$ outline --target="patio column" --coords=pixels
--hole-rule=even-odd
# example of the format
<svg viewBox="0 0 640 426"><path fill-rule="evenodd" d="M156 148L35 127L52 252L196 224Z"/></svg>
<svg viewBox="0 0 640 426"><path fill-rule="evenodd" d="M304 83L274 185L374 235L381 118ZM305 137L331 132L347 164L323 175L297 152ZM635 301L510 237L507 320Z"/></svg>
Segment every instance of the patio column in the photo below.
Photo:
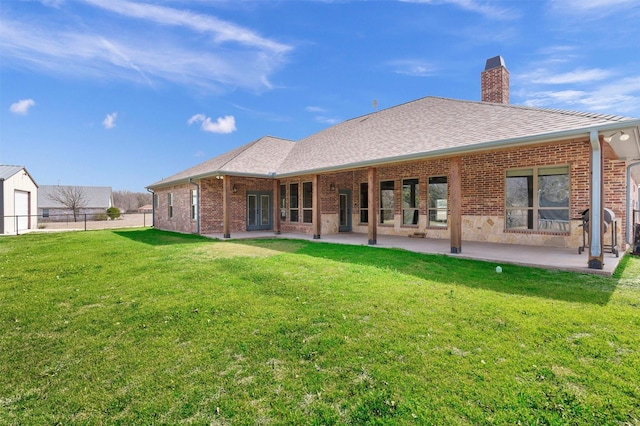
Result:
<svg viewBox="0 0 640 426"><path fill-rule="evenodd" d="M368 169L368 245L377 245L377 216L378 202L377 179L377 170L374 166Z"/></svg>
<svg viewBox="0 0 640 426"><path fill-rule="evenodd" d="M589 215L589 238L590 236L589 251L588 268L593 269L603 269L604 262L603 247L603 222L604 212L603 189L603 175L604 163L603 158L602 143L597 131L591 131L590 135L591 151L591 191Z"/></svg>
<svg viewBox="0 0 640 426"><path fill-rule="evenodd" d="M450 239L451 253L461 253L462 249L462 235L461 204L462 190L461 167L461 157L455 157L450 159L450 195L449 199L450 205Z"/></svg>
<svg viewBox="0 0 640 426"><path fill-rule="evenodd" d="M280 202L281 195L280 192L280 179L273 179L273 192L274 196L273 205L273 230L276 235L281 235L281 225Z"/></svg>
<svg viewBox="0 0 640 426"><path fill-rule="evenodd" d="M320 194L319 179L319 175L314 175L312 181L312 218L314 234L313 237L315 239L321 239L321 224L320 201Z"/></svg>
<svg viewBox="0 0 640 426"><path fill-rule="evenodd" d="M230 238L230 231L231 213L230 211L231 207L231 187L230 176L226 175L222 177L223 183L223 238Z"/></svg>

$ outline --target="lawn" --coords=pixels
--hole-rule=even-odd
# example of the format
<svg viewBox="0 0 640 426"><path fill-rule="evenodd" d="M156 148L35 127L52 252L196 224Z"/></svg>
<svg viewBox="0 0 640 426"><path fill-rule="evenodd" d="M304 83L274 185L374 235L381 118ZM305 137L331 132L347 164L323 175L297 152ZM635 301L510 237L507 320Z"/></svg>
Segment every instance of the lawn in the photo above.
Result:
<svg viewBox="0 0 640 426"><path fill-rule="evenodd" d="M640 258L627 256L613 278L503 265L503 273L497 275L494 264L387 249L276 239L241 241L219 241L147 229L21 235L0 239L0 424L212 424L216 425L445 424L640 424Z"/></svg>

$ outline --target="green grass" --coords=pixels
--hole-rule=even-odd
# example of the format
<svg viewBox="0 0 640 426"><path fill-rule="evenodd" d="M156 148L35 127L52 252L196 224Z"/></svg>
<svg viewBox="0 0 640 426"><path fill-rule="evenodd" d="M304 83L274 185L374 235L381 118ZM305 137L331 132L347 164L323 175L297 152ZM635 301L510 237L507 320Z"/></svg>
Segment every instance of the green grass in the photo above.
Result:
<svg viewBox="0 0 640 426"><path fill-rule="evenodd" d="M640 424L640 258L626 257L613 278L503 265L503 274L496 274L494 264L387 249L284 240L218 241L148 229L28 235L0 238L0 424L218 424L222 425L439 424Z"/></svg>

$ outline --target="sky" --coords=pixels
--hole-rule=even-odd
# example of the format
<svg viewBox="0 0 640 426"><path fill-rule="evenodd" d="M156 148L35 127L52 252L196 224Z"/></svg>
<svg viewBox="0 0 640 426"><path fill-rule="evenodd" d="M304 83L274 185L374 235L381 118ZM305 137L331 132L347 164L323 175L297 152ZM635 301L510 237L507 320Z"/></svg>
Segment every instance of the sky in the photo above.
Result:
<svg viewBox="0 0 640 426"><path fill-rule="evenodd" d="M427 96L480 101L480 75L487 59L501 54L510 73L511 104L640 117L640 0L384 0L378 1L280 0L0 0L0 164L24 165L39 185L92 185L139 192L157 181L266 135L297 140L345 120Z"/></svg>

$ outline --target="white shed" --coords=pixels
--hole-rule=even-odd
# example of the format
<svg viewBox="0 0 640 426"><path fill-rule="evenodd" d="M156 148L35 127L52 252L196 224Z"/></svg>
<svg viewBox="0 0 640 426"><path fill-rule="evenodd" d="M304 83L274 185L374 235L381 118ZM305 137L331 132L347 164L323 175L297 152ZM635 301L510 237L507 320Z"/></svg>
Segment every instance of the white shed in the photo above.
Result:
<svg viewBox="0 0 640 426"><path fill-rule="evenodd" d="M0 165L0 235L7 234L18 234L33 229L37 229L37 198L38 186L25 167L21 166L4 165Z"/></svg>

